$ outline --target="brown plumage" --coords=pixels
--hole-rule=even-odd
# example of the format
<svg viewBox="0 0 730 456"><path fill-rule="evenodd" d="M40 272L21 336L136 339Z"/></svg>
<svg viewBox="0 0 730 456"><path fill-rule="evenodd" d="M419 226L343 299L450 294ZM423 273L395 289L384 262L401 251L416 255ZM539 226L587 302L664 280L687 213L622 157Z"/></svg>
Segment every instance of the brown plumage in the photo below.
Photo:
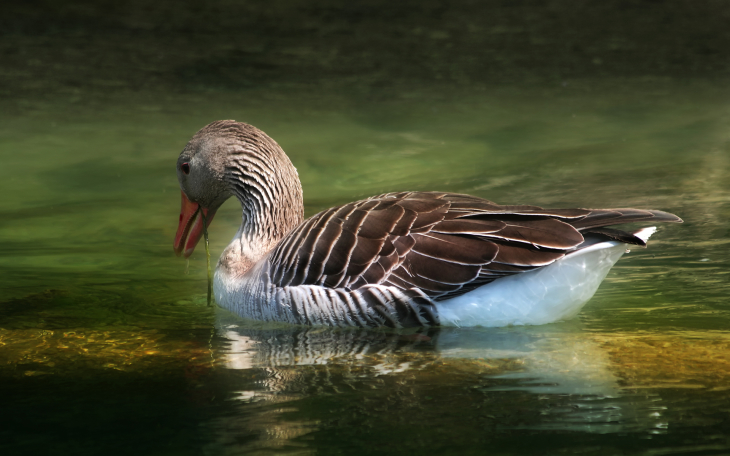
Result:
<svg viewBox="0 0 730 456"><path fill-rule="evenodd" d="M432 299L441 300L466 292L500 277L548 265L561 258L584 242L584 234L644 246L641 239L628 232L603 226L640 221L655 222L680 222L680 218L666 212L631 209L545 209L534 206L501 206L490 201L468 195L432 192L405 192L386 194L336 207L315 215L290 233L272 252L272 279L278 286L317 285L355 290L369 284L384 284L404 290L419 288Z"/></svg>

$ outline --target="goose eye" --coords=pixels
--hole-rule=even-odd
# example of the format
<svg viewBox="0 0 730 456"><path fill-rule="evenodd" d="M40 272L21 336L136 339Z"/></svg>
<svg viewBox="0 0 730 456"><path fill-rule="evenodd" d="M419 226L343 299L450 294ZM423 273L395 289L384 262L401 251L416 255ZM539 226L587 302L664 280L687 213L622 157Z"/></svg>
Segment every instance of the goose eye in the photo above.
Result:
<svg viewBox="0 0 730 456"><path fill-rule="evenodd" d="M187 175L190 173L190 167L189 163L186 162L181 165L181 169L184 174Z"/></svg>

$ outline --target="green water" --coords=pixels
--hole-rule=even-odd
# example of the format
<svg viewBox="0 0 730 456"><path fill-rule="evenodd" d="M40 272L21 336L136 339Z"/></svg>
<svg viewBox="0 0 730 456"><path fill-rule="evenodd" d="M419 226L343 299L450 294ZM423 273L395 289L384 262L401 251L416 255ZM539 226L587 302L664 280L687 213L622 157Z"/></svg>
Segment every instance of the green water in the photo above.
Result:
<svg viewBox="0 0 730 456"><path fill-rule="evenodd" d="M541 5L495 6L477 15L467 3L444 12L425 1L393 29L377 3L348 10L326 3L282 3L272 10L258 2L174 11L165 3L153 10L133 3L126 9L81 2L38 10L17 5L0 38L0 156L3 172L0 187L0 454L123 454L168 455L301 454L730 454L730 231L730 86L720 50L728 37L707 1L691 13L669 14L652 29L635 10L629 21L620 8L592 12L582 27L564 28L581 13L556 2L563 15L549 16ZM648 247L624 256L576 320L544 326L429 330L420 333L283 327L244 322L206 304L205 250L199 247L188 265L171 252L181 200L173 166L178 154L195 130L218 118L252 122L278 141L291 158L303 181L306 215L371 194L403 190L442 190L469 193L500 202L562 207L634 207L667 210L683 217L685 224L661 226ZM210 227L212 256L219 255L241 222L237 203L229 200ZM595 26L604 15L624 30L604 40ZM700 43L667 46L664 27ZM469 57L489 48L485 58L492 66ZM654 35L631 34L648 27ZM588 57L574 49L583 42Z"/></svg>

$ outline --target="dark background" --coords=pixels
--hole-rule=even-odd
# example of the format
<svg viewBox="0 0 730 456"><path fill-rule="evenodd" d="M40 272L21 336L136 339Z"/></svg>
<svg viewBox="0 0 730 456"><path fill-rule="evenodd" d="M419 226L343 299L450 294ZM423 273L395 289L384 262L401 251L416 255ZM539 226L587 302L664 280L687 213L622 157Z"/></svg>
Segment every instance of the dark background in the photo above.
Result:
<svg viewBox="0 0 730 456"><path fill-rule="evenodd" d="M727 78L730 74L730 2L719 0L645 0L577 1L572 0L434 1L242 1L47 1L8 2L0 8L0 98L7 100L50 94L79 95L79 91L109 93L145 90L185 91L246 89L251 88L349 90L377 96L381 89L405 87L421 82L442 83L444 87L469 87L508 84L564 84L574 78Z"/></svg>

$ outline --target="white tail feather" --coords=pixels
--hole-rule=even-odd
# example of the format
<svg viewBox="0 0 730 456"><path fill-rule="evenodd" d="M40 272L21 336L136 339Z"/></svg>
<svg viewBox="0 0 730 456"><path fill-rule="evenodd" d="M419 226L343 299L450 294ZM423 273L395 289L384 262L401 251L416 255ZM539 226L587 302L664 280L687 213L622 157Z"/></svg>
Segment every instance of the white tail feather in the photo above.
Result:
<svg viewBox="0 0 730 456"><path fill-rule="evenodd" d="M637 231L633 233L635 236L641 239L646 243L650 237L652 235L657 231L657 227L651 226L653 227L647 227Z"/></svg>

